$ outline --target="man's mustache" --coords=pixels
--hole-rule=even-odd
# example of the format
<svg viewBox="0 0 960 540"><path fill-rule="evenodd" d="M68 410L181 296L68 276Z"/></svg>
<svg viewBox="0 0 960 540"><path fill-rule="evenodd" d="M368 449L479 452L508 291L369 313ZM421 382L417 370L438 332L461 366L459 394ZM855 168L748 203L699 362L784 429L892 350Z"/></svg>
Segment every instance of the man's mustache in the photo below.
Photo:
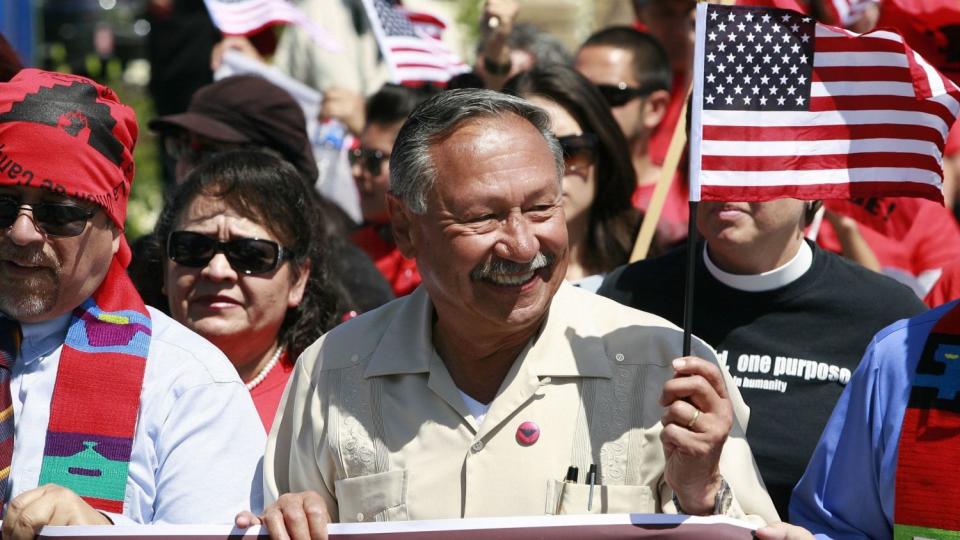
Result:
<svg viewBox="0 0 960 540"><path fill-rule="evenodd" d="M537 270L552 265L556 258L554 255L540 251L532 260L524 263L497 258L492 259L475 268L470 275L471 279L478 280L486 278L493 274L521 274Z"/></svg>
<svg viewBox="0 0 960 540"><path fill-rule="evenodd" d="M50 268L55 270L59 270L59 262L40 248L28 248L18 247L11 243L7 242L0 242L0 260L8 261L21 266Z"/></svg>

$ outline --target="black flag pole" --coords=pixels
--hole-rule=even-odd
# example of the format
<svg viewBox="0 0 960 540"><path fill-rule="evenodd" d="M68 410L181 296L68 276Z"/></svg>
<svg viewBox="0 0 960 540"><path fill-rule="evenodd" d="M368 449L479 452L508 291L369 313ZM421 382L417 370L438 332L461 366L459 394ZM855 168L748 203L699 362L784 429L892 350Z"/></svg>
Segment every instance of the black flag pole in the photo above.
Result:
<svg viewBox="0 0 960 540"><path fill-rule="evenodd" d="M694 309L694 283L695 279L697 234L696 220L698 201L689 201L689 210L686 271L684 299L682 356L689 356L691 352L691 344Z"/></svg>
<svg viewBox="0 0 960 540"><path fill-rule="evenodd" d="M698 0L696 11L696 29L693 78L691 85L691 94L686 108L689 115L683 119L689 134L688 139L689 145L688 178L690 186L690 194L688 224L686 273L684 292L682 356L690 356L693 330L695 281L697 253L697 211L700 198L700 167L702 135L701 119L703 94L704 53L706 36L704 31L708 5L702 0ZM722 5L732 5L735 0L719 0Z"/></svg>

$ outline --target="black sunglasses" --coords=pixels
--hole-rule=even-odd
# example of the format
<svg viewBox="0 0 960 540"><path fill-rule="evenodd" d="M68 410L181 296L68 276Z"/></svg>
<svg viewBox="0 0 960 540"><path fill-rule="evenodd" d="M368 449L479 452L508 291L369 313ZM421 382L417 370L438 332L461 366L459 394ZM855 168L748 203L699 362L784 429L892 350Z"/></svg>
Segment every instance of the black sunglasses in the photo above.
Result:
<svg viewBox="0 0 960 540"><path fill-rule="evenodd" d="M32 211L33 221L39 229L49 236L56 237L73 237L79 235L85 230L87 222L96 214L97 210L68 203L50 203L46 202L32 203L24 203L19 199L11 197L0 197L0 229L7 229L13 225L19 216L21 209L28 208Z"/></svg>
<svg viewBox="0 0 960 540"><path fill-rule="evenodd" d="M391 159L389 155L379 150L361 147L351 150L349 154L349 158L351 166L359 164L368 172L374 176L380 175L382 171L383 162Z"/></svg>
<svg viewBox="0 0 960 540"><path fill-rule="evenodd" d="M618 107L626 104L637 97L645 97L655 91L667 89L662 84L653 82L642 85L638 87L632 87L623 82L614 85L606 84L600 84L596 85L598 90L610 107Z"/></svg>
<svg viewBox="0 0 960 540"><path fill-rule="evenodd" d="M204 268L217 253L223 253L234 270L248 275L266 273L275 270L284 260L293 258L293 253L274 241L251 238L240 238L222 242L200 233L189 231L174 231L169 235L167 247L167 257L178 265L194 268Z"/></svg>
<svg viewBox="0 0 960 540"><path fill-rule="evenodd" d="M565 169L567 173L573 173L585 170L596 163L598 152L598 138L592 133L582 133L584 134L558 137L558 140L562 149L565 165Z"/></svg>

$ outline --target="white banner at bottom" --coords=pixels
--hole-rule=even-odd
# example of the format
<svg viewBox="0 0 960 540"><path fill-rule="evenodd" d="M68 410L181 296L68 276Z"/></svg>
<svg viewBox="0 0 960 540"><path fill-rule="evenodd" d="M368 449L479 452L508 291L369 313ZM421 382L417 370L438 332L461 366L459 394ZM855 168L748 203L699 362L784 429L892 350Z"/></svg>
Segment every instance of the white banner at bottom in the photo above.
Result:
<svg viewBox="0 0 960 540"><path fill-rule="evenodd" d="M655 514L608 514L604 515L578 515L452 519L367 523L332 524L328 526L329 537L334 540L372 539L379 540L440 540L455 535L458 540L500 539L509 540L604 538L611 539L659 538L680 540L698 538L727 539L750 539L755 526L746 522L721 516L701 517ZM114 540L154 540L167 537L182 540L210 540L266 537L266 531L259 526L244 530L237 529L227 525L125 525L121 526L50 526L42 528L39 539L70 539L98 537Z"/></svg>

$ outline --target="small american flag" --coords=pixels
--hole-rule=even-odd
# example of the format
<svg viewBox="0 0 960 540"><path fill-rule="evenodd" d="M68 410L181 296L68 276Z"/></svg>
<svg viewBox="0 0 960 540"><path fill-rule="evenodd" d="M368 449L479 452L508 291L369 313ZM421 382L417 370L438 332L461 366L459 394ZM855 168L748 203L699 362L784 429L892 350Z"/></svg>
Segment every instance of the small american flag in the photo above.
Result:
<svg viewBox="0 0 960 540"><path fill-rule="evenodd" d="M814 22L812 18L789 10L698 4L697 9L697 39L691 131L691 200L758 201L786 197L805 199L840 199L877 196L921 196L941 201L941 158L945 137L960 108L960 90L904 44L901 36L885 30L859 35Z"/></svg>
<svg viewBox="0 0 960 540"><path fill-rule="evenodd" d="M266 27L278 24L292 23L302 27L318 45L332 52L339 52L344 49L325 29L311 19L298 7L286 0L205 0L205 4L215 26L225 35L250 35Z"/></svg>
<svg viewBox="0 0 960 540"><path fill-rule="evenodd" d="M399 83L419 83L423 82L444 83L454 76L470 70L468 66L439 39L445 24L437 18L426 14L406 11L397 0L362 0L379 45L380 49L389 68L392 82Z"/></svg>

